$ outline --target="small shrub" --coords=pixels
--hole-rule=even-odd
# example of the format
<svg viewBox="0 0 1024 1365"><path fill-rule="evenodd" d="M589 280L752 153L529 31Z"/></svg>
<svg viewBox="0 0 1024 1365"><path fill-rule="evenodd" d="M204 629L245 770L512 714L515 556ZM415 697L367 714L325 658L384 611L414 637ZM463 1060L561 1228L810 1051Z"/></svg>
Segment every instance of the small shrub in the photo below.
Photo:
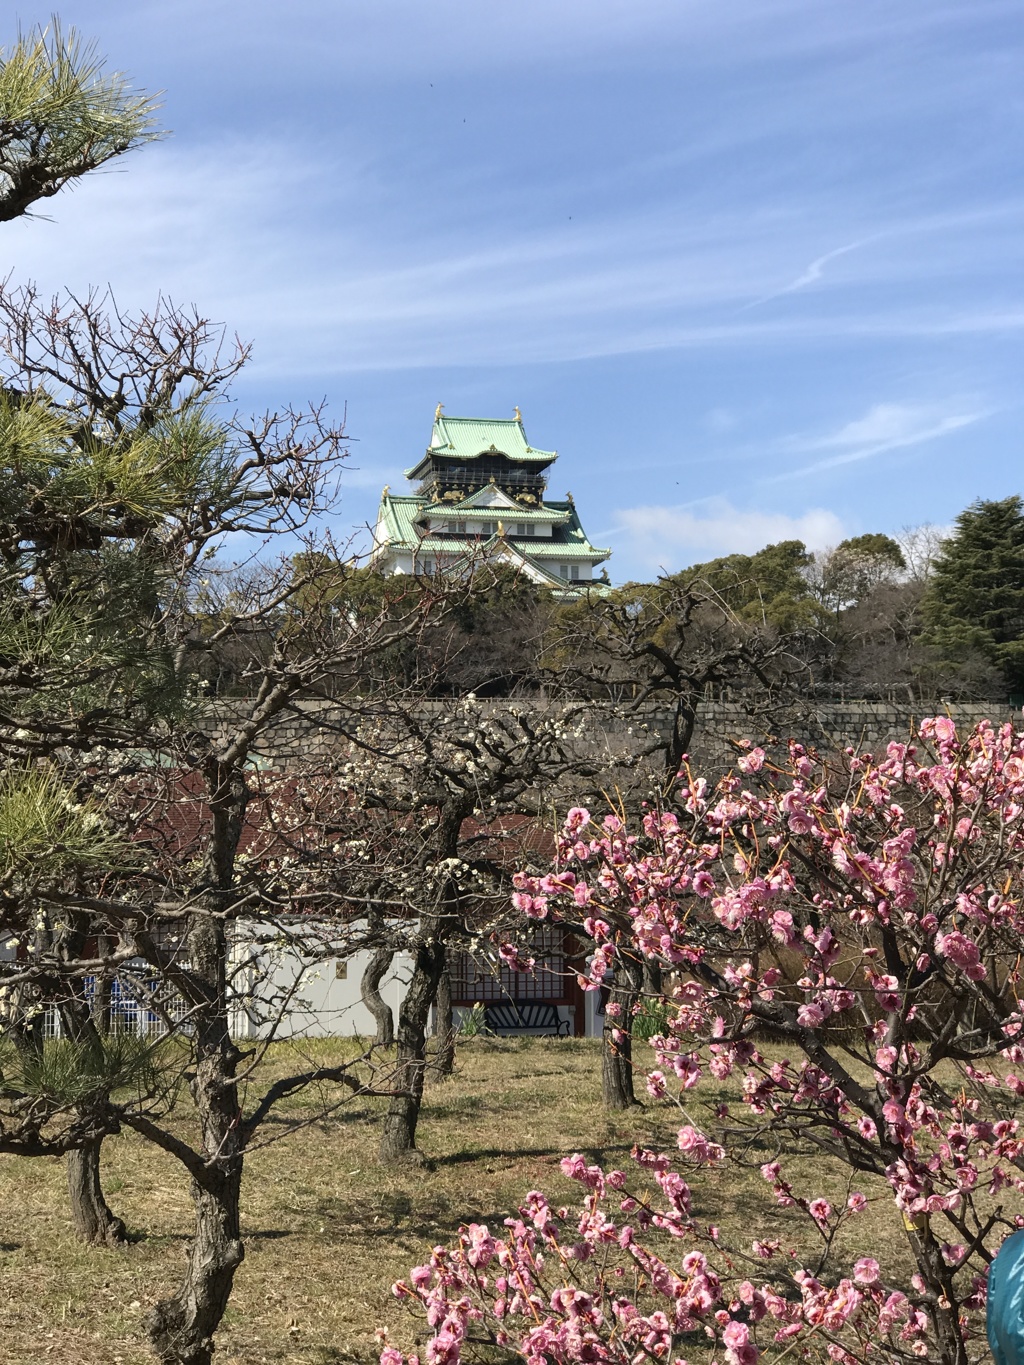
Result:
<svg viewBox="0 0 1024 1365"><path fill-rule="evenodd" d="M668 1034L670 1014L668 1005L664 1000L648 998L642 1000L634 1016L632 1033L635 1040L647 1042L653 1037Z"/></svg>
<svg viewBox="0 0 1024 1365"><path fill-rule="evenodd" d="M462 1014L457 1031L459 1036L465 1038L489 1035L491 1031L487 1026L486 1019L486 1010L484 1004L478 1001L470 1009Z"/></svg>

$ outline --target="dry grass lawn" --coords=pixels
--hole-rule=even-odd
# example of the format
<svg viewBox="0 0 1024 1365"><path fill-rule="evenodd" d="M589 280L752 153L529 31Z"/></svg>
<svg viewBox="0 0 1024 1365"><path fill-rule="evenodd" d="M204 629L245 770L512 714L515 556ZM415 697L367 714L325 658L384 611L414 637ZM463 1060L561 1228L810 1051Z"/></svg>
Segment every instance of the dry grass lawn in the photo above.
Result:
<svg viewBox="0 0 1024 1365"><path fill-rule="evenodd" d="M633 1143L672 1146L679 1113L653 1104L625 1115L608 1115L599 1104L599 1044L593 1040L476 1039L461 1044L456 1077L427 1089L419 1145L433 1160L432 1169L382 1169L375 1161L377 1102L356 1101L327 1120L316 1119L318 1097L308 1096L283 1111L270 1130L276 1140L249 1156L242 1200L246 1255L221 1333L218 1359L238 1365L309 1365L375 1361L374 1328L387 1323L397 1344L410 1346L421 1326L390 1294L390 1285L466 1220L499 1225L533 1187L573 1202L578 1191L558 1170L559 1158L575 1149L605 1163L625 1165ZM140 1336L140 1320L150 1305L176 1283L191 1216L187 1183L178 1164L131 1134L105 1143L107 1197L137 1240L125 1253L85 1249L72 1237L60 1161L0 1158L0 1362L27 1365L144 1365L152 1360ZM751 1152L751 1170L706 1176L696 1189L700 1215L747 1242L756 1236L806 1237L804 1227L773 1206L756 1166L775 1152ZM870 1211L856 1225L855 1254L869 1251L893 1270L903 1257L902 1247ZM846 1178L815 1163L814 1192L845 1199Z"/></svg>

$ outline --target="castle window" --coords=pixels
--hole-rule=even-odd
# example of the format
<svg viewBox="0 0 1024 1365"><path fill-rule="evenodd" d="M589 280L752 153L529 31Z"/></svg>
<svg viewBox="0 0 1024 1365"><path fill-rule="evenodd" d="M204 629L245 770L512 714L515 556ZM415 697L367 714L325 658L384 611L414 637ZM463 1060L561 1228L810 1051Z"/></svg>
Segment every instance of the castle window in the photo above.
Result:
<svg viewBox="0 0 1024 1365"><path fill-rule="evenodd" d="M515 525L515 535L519 537L533 537L536 533L536 527L534 523L520 523Z"/></svg>

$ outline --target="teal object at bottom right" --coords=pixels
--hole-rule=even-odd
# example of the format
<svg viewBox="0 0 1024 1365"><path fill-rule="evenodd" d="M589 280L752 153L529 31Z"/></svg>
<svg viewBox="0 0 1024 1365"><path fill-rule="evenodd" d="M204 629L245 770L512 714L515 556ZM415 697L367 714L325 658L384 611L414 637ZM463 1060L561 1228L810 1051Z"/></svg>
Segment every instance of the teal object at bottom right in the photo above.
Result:
<svg viewBox="0 0 1024 1365"><path fill-rule="evenodd" d="M997 1365L1024 1365L1024 1229L1020 1229L1005 1240L990 1267L988 1285L986 1321L988 1341Z"/></svg>

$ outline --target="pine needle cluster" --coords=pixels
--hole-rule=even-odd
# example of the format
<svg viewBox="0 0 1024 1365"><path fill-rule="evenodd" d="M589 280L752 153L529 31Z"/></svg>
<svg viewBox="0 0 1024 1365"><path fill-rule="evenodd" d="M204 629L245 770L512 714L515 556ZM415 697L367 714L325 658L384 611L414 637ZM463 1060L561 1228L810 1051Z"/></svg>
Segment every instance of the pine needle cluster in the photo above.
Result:
<svg viewBox="0 0 1024 1365"><path fill-rule="evenodd" d="M154 123L156 105L151 97L134 89L123 73L107 73L95 47L54 17L49 26L21 34L13 45L0 49L0 222L24 215L37 200L55 195L63 186L132 148L161 136Z"/></svg>

